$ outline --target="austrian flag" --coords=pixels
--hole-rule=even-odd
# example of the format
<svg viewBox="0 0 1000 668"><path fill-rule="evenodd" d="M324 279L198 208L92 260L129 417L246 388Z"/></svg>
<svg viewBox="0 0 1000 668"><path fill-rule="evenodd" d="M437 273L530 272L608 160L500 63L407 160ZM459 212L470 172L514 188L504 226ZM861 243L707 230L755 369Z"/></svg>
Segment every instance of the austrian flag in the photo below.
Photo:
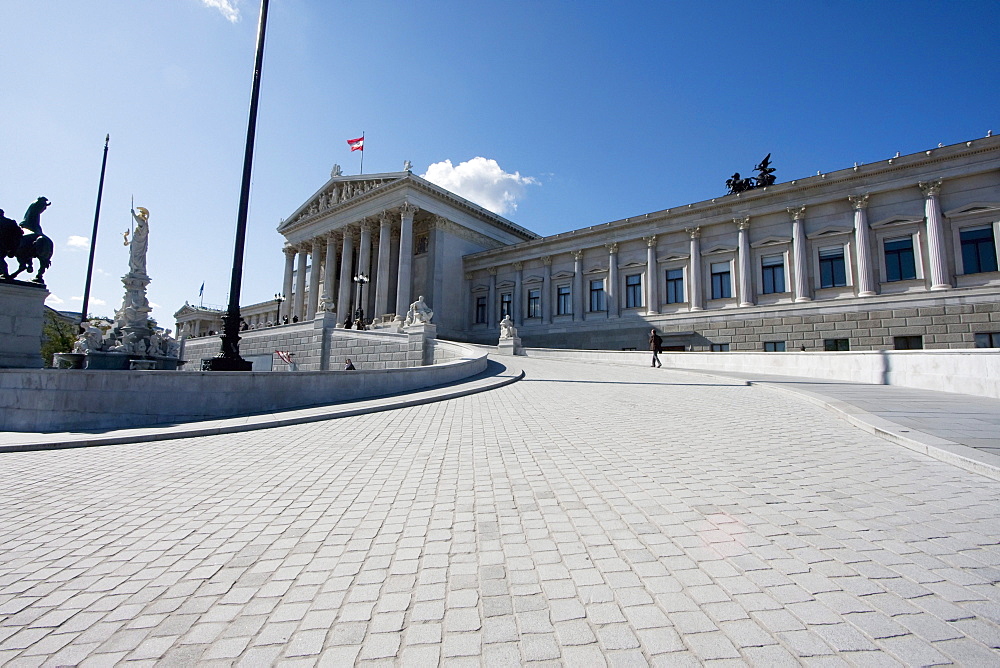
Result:
<svg viewBox="0 0 1000 668"><path fill-rule="evenodd" d="M351 151L359 150L363 151L364 145L364 137L359 138L346 140L348 144L351 148Z"/></svg>

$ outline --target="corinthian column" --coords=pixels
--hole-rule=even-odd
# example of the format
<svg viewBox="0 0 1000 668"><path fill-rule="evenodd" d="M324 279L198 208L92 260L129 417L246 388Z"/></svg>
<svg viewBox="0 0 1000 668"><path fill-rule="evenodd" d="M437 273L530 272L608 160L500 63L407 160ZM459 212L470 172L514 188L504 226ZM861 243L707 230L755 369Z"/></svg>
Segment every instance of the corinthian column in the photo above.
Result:
<svg viewBox="0 0 1000 668"><path fill-rule="evenodd" d="M411 303L411 299L413 240L413 219L418 208L406 201L401 208L401 224L399 254L398 279L396 298L396 308L397 314L404 314Z"/></svg>
<svg viewBox="0 0 1000 668"><path fill-rule="evenodd" d="M608 318L615 318L619 317L619 309L617 293L618 269L617 259L618 247L617 243L604 244L609 253L609 266L606 290Z"/></svg>
<svg viewBox="0 0 1000 668"><path fill-rule="evenodd" d="M738 227L738 266L740 285L740 295L739 306L754 306L750 262L750 252L748 239L750 223L750 218L748 217L733 219Z"/></svg>
<svg viewBox="0 0 1000 668"><path fill-rule="evenodd" d="M296 281L294 297L294 308L292 315L300 320L304 318L304 313L306 305L305 299L306 277L306 268L308 248L304 243L297 248L298 254L298 265L296 273Z"/></svg>
<svg viewBox="0 0 1000 668"><path fill-rule="evenodd" d="M573 251L574 263L573 302L573 321L579 321L584 319L584 287L582 267L582 263L584 252L583 250Z"/></svg>
<svg viewBox="0 0 1000 668"><path fill-rule="evenodd" d="M925 213L927 229L929 264L931 283L931 290L942 290L952 288L945 253L945 249L943 223L939 197L942 181L937 181L919 184L925 198Z"/></svg>
<svg viewBox="0 0 1000 668"><path fill-rule="evenodd" d="M686 229L690 238L689 260L690 264L689 273L689 307L691 311L699 311L703 310L703 298L701 284L700 227Z"/></svg>
<svg viewBox="0 0 1000 668"><path fill-rule="evenodd" d="M337 325L343 327L351 320L350 292L352 287L351 274L353 262L353 232L349 229L343 228L343 244L342 248L339 292L337 304L337 313L336 317Z"/></svg>
<svg viewBox="0 0 1000 668"><path fill-rule="evenodd" d="M522 298L522 289L523 263L519 261L512 263L512 266L515 271L515 280L514 291L512 297L512 317L515 327L520 327L523 321Z"/></svg>
<svg viewBox="0 0 1000 668"><path fill-rule="evenodd" d="M853 196L848 196L854 209L855 242L857 247L858 283L858 296L864 297L876 295L871 252L871 237L867 219L868 194Z"/></svg>
<svg viewBox="0 0 1000 668"><path fill-rule="evenodd" d="M336 244L338 240L336 232L331 232L326 235L326 256L324 268L324 294L323 298L328 311L334 305L334 301L336 297L334 290L336 258Z"/></svg>
<svg viewBox="0 0 1000 668"><path fill-rule="evenodd" d="M361 222L360 227L360 238L358 262L357 261L359 274L363 274L370 279L371 277L370 265L371 253L371 238L372 224L366 220ZM368 283L361 284L360 298L360 302L355 308L361 307L365 312L365 321L368 322L371 318L370 309L368 303Z"/></svg>
<svg viewBox="0 0 1000 668"><path fill-rule="evenodd" d="M494 329L498 324L496 316L496 283L497 267L492 266L487 268L489 279L489 285L487 311L487 328Z"/></svg>
<svg viewBox="0 0 1000 668"><path fill-rule="evenodd" d="M794 286L794 302L811 301L808 279L808 266L804 225L805 206L794 208L787 208L787 211L792 218L793 225L792 232L794 274L795 279Z"/></svg>
<svg viewBox="0 0 1000 668"><path fill-rule="evenodd" d="M282 287L284 299L281 306L277 324L281 323L282 316L286 316L290 320L290 307L293 295L292 291L293 285L294 261L296 251L294 247L286 245L283 249L285 261L284 273Z"/></svg>
<svg viewBox="0 0 1000 668"><path fill-rule="evenodd" d="M391 220L386 212L382 212L379 217L380 226L376 280L376 289L375 316L380 316L388 312L388 303L390 274L391 232Z"/></svg>
<svg viewBox="0 0 1000 668"><path fill-rule="evenodd" d="M541 260L543 264L543 276L542 299L541 308L542 306L542 324L551 324L552 318L552 306L551 277L551 256L543 256Z"/></svg>
<svg viewBox="0 0 1000 668"><path fill-rule="evenodd" d="M322 239L319 237L312 239L310 279L308 307L305 318L310 319L314 318L318 310L320 293L319 289L322 261L323 246Z"/></svg>
<svg viewBox="0 0 1000 668"><path fill-rule="evenodd" d="M656 252L656 235L652 235L644 238L647 243L647 261L646 284L646 298L647 306L646 311L647 315L653 315L658 313L659 301L659 296L657 275Z"/></svg>

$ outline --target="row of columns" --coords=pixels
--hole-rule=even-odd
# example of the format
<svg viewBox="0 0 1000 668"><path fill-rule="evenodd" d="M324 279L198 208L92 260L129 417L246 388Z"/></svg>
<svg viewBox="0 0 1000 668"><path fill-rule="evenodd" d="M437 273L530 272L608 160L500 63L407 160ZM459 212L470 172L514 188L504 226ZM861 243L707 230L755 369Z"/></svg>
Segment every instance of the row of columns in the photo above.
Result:
<svg viewBox="0 0 1000 668"><path fill-rule="evenodd" d="M286 246L283 289L286 300L282 302L279 318L307 320L335 306L337 326L343 326L357 308L356 297L355 272L368 276L374 283L373 313L368 313L371 302L368 285L362 283L360 303L369 317L388 313L390 296L395 296L396 309L407 307L411 302L413 238L413 219L418 208L405 202L400 211L400 231L398 239L398 260L395 285L391 281L391 258L397 244L391 216L386 212L380 214L376 272L372 277L371 266L373 224L366 220L356 225L335 230L298 246ZM338 242L339 248L339 288L336 295L332 293L337 283ZM311 258L308 286L306 282L307 264ZM355 260L355 237L357 237L357 256ZM321 271L323 288L321 292Z"/></svg>
<svg viewBox="0 0 1000 668"><path fill-rule="evenodd" d="M925 199L925 205L931 290L940 290L952 287L948 278L943 219L939 198L941 181L919 184ZM854 212L853 229L857 259L857 276L856 285L860 298L877 295L877 285L873 254L871 229L867 219L868 194L848 196ZM794 268L793 297L795 302L811 301L805 231L805 206L786 209L792 220L792 235L791 264ZM752 307L755 303L752 288L752 270L749 237L750 217L732 219L738 230L737 264L738 288L738 305ZM704 297L702 289L701 227L685 229L689 237L689 258L687 294L690 311L704 311ZM645 281L646 315L657 315L660 302L656 255L656 235L643 237L647 244ZM618 242L604 244L608 254L608 279L605 283L605 298L608 318L620 317L618 290ZM574 250L573 320L582 320L584 311L583 250ZM551 324L550 255L541 258L543 282L542 324ZM517 326L522 324L523 311L520 307L523 262L514 262L515 275L512 318ZM489 267L488 319L490 328L496 325L496 267Z"/></svg>

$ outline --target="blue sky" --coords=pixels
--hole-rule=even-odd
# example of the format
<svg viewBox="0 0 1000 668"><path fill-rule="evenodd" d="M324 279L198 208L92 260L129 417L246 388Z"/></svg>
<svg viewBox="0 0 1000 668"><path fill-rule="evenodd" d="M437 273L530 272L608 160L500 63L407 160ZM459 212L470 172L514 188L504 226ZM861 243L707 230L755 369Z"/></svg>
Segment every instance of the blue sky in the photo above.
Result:
<svg viewBox="0 0 1000 668"><path fill-rule="evenodd" d="M972 139L1000 129L1000 77L996 63L996 2L698 2L494 1L273 0L270 5L242 293L244 304L267 300L280 290L283 264L278 223L324 183L334 162L357 174L360 153L350 153L345 140L366 133L365 173L399 171L409 159L416 174L430 174L543 236L722 195L733 171L747 173L769 151L779 182ZM53 308L80 309L104 137L112 135L89 310L109 317L121 303L128 250L122 243L131 201L150 210L149 297L157 320L166 327L185 300L198 304L202 281L206 306L227 304L259 3L255 0L41 0L0 3L0 24L7 28L0 50L0 208L19 221L29 203L42 194L54 202L41 221L57 248L47 278Z"/></svg>

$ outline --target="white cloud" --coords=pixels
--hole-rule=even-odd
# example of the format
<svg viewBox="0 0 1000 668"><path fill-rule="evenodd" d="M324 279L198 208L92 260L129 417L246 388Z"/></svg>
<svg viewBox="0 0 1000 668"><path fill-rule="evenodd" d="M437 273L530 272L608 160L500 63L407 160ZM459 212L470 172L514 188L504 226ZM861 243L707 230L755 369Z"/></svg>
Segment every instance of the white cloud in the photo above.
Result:
<svg viewBox="0 0 1000 668"><path fill-rule="evenodd" d="M240 12L236 5L238 4L240 0L201 0L202 4L207 7L216 9L228 20L233 23L240 21Z"/></svg>
<svg viewBox="0 0 1000 668"><path fill-rule="evenodd" d="M74 235L70 235L67 241L67 246L72 249L88 249L90 242L89 238Z"/></svg>
<svg viewBox="0 0 1000 668"><path fill-rule="evenodd" d="M89 306L99 305L100 306L107 305L107 302L101 299L97 298L91 298L89 301ZM82 302L84 297L80 296L74 296L70 298L71 301Z"/></svg>
<svg viewBox="0 0 1000 668"><path fill-rule="evenodd" d="M431 164L422 176L427 180L451 191L497 214L504 215L516 211L518 202L524 195L528 185L540 185L536 178L521 175L517 172L506 173L495 160L482 157L476 157L468 161L453 166L450 160Z"/></svg>
<svg viewBox="0 0 1000 668"><path fill-rule="evenodd" d="M50 306L55 306L60 305L65 303L65 301L54 294L51 294L46 298L45 303Z"/></svg>

